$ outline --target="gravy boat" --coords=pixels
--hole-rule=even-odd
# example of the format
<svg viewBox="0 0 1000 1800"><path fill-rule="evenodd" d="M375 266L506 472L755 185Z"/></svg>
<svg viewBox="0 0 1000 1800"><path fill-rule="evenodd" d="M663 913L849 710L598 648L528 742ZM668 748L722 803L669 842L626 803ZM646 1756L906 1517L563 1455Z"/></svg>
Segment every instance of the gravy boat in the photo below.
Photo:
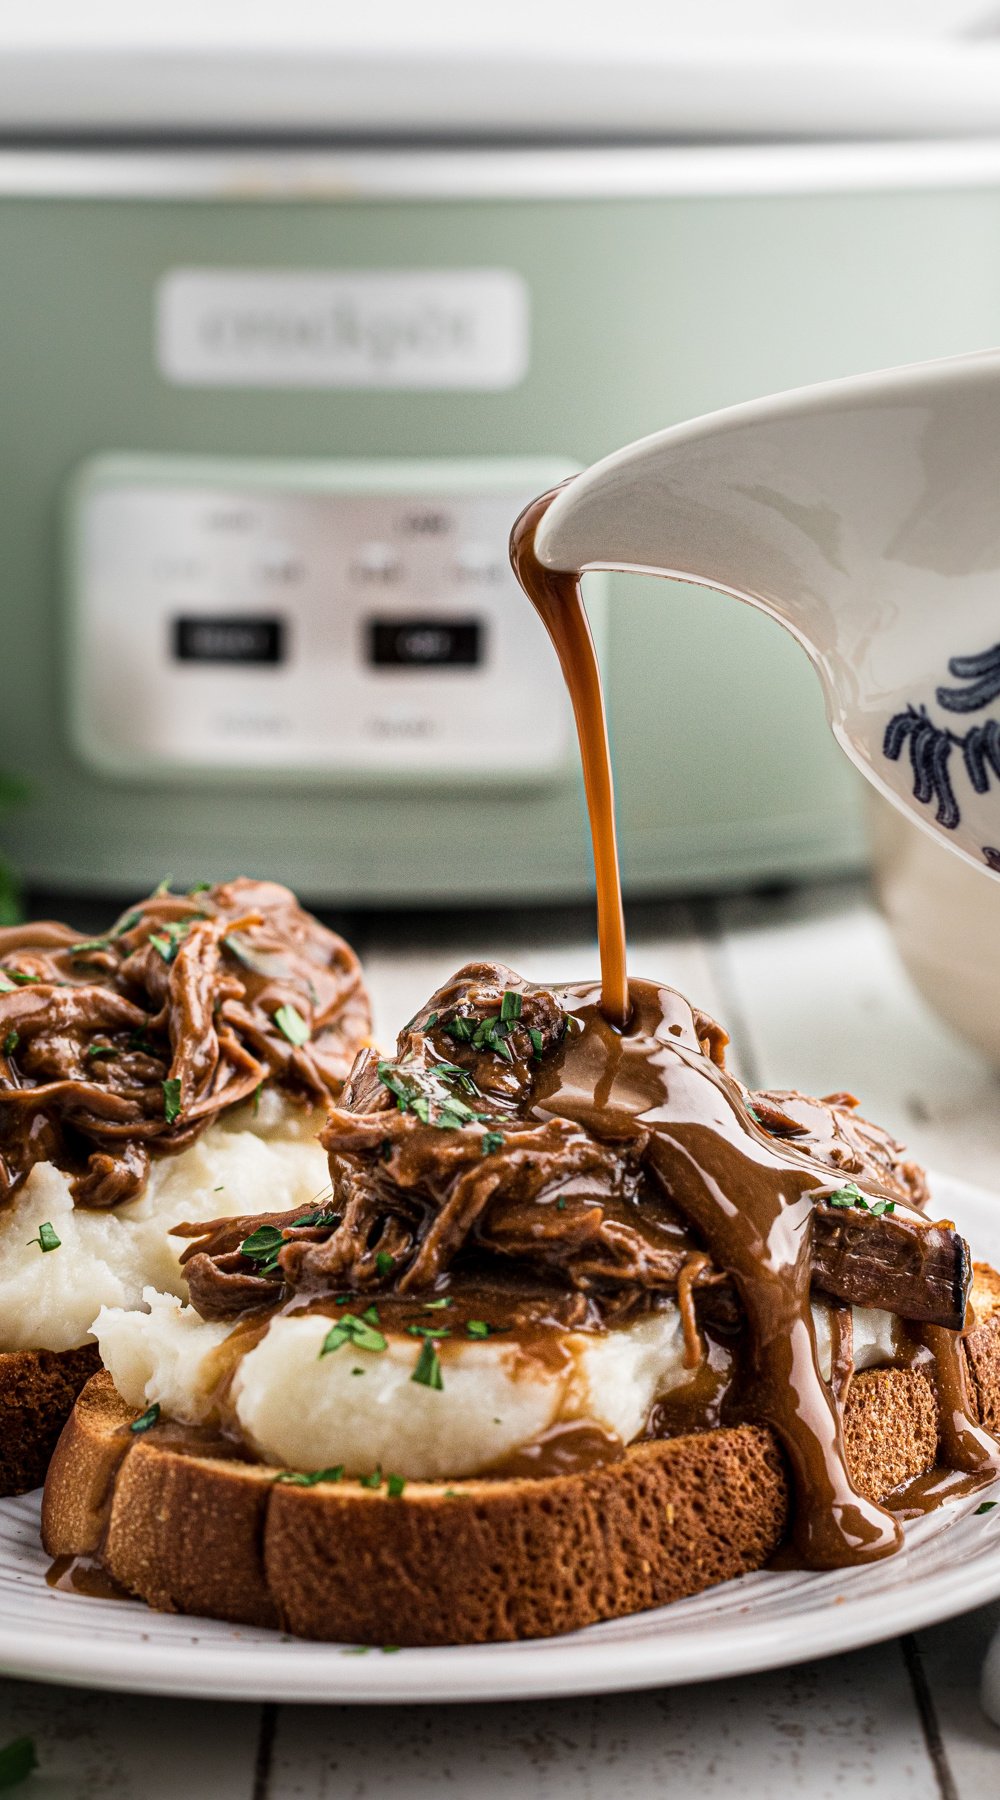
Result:
<svg viewBox="0 0 1000 1800"><path fill-rule="evenodd" d="M1000 352L990 351L795 390L714 413L646 437L593 465L561 489L538 525L534 551L551 570L609 569L648 572L722 590L770 615L797 638L819 674L832 731L853 762L887 797L977 865L1000 874ZM727 702L707 675L706 696L714 710Z"/></svg>

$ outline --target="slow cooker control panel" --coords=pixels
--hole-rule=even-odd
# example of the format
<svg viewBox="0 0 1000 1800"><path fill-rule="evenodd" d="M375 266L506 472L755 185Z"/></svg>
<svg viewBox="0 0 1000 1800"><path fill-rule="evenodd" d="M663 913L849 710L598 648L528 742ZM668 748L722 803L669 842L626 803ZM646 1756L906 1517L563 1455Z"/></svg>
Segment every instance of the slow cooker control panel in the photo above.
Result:
<svg viewBox="0 0 1000 1800"><path fill-rule="evenodd" d="M74 480L70 504L68 575L70 712L76 749L93 767L128 778L205 772L376 780L426 778L467 781L548 779L574 766L573 724L556 658L507 561L508 532L523 504L573 471L553 461L262 463L177 458L105 457L87 463ZM600 636L603 579L591 577L587 600Z"/></svg>

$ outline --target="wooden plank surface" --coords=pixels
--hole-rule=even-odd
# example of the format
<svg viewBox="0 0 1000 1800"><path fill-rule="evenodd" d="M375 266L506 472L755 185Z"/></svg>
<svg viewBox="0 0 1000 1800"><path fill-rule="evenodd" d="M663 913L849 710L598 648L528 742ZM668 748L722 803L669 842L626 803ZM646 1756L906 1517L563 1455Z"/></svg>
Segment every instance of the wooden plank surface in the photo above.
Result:
<svg viewBox="0 0 1000 1800"><path fill-rule="evenodd" d="M27 1800L203 1800L582 1800L653 1800L653 1795L805 1797L834 1800L865 1794L883 1800L977 1800L1000 1790L1000 1732L983 1718L976 1699L982 1657L1000 1607L991 1607L906 1640L776 1673L658 1693L561 1702L456 1708L266 1708L122 1697L9 1682L0 1684L0 1742L25 1731L37 1740L42 1770L22 1790ZM732 1033L734 1066L749 1080L822 1092L851 1084L869 1112L905 1137L917 1155L942 1169L1000 1188L1000 1083L931 1016L909 987L862 887L836 884L779 898L636 907L630 917L633 968L676 985L720 1018ZM596 977L597 956L589 908L515 915L355 919L346 926L366 959L383 1044L459 963L489 951L535 979Z"/></svg>

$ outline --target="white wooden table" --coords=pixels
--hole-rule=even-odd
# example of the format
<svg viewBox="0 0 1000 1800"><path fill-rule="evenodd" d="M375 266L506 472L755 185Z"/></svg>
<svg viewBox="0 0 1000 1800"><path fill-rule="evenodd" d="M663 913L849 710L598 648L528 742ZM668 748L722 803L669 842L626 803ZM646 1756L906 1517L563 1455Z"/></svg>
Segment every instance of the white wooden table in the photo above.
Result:
<svg viewBox="0 0 1000 1800"><path fill-rule="evenodd" d="M656 1796L874 1797L884 1800L975 1800L1000 1793L1000 1732L978 1712L977 1689L985 1644L1000 1620L999 1604L917 1635L842 1657L741 1680L632 1696L493 1706L391 1709L264 1707L153 1700L0 1681L0 1744L23 1732L35 1736L42 1769L17 1793L34 1800L360 1800L648 1800ZM749 1081L822 1093L849 1086L867 1112L903 1137L922 1161L1000 1190L1000 1081L935 1020L910 989L863 887L838 883L773 898L630 908L633 970L667 980L715 1013L731 1032L733 1066ZM501 917L463 915L448 922L404 917L356 918L341 922L367 961L380 1035L387 1042L444 975L471 956L494 954L534 978L581 978L597 970L590 912L584 908Z"/></svg>

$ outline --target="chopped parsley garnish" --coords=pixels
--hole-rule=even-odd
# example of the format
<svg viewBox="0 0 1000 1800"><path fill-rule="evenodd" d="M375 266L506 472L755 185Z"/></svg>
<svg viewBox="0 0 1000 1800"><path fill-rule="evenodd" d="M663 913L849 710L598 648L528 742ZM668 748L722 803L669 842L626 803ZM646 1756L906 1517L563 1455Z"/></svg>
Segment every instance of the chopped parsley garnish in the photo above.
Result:
<svg viewBox="0 0 1000 1800"><path fill-rule="evenodd" d="M836 1208L854 1208L869 1212L872 1216L877 1217L894 1212L895 1202L882 1198L873 1201L864 1196L854 1182L849 1182L833 1193L824 1196L826 1203Z"/></svg>
<svg viewBox="0 0 1000 1800"><path fill-rule="evenodd" d="M309 1487L325 1482L338 1482L343 1478L344 1464L312 1472L304 1472L292 1470L283 1470L275 1476L275 1485L282 1484Z"/></svg>
<svg viewBox="0 0 1000 1800"><path fill-rule="evenodd" d="M376 1490L381 1486L383 1477L381 1467L377 1466L378 1467L367 1475L359 1478L359 1485L363 1488L371 1490Z"/></svg>
<svg viewBox="0 0 1000 1800"><path fill-rule="evenodd" d="M486 1322L479 1320L468 1320L466 1327L467 1334L471 1337L478 1339L486 1339L490 1334L490 1326Z"/></svg>
<svg viewBox="0 0 1000 1800"><path fill-rule="evenodd" d="M385 1277L392 1273L394 1266L394 1261L393 1257L389 1252L383 1251L376 1252L376 1268L379 1275Z"/></svg>
<svg viewBox="0 0 1000 1800"><path fill-rule="evenodd" d="M497 1015L492 1015L484 1018L477 1026L472 1039L473 1047L477 1049L488 1049L512 1064L514 1060L513 1052L508 1041L510 1024Z"/></svg>
<svg viewBox="0 0 1000 1800"><path fill-rule="evenodd" d="M37 1242L42 1253L53 1251L61 1247L61 1241L50 1222L46 1221L40 1224L38 1236L28 1241L30 1245Z"/></svg>
<svg viewBox="0 0 1000 1800"><path fill-rule="evenodd" d="M396 1474L389 1474L386 1479L386 1483L389 1496L393 1498L398 1498L403 1494L406 1484L405 1479ZM387 1645L386 1649L393 1648Z"/></svg>
<svg viewBox="0 0 1000 1800"><path fill-rule="evenodd" d="M444 1387L440 1358L434 1343L425 1337L418 1361L410 1380L440 1392Z"/></svg>
<svg viewBox="0 0 1000 1800"><path fill-rule="evenodd" d="M27 1736L22 1736L10 1742L0 1750L0 1789L10 1789L24 1782L38 1767L38 1760L34 1740Z"/></svg>
<svg viewBox="0 0 1000 1800"><path fill-rule="evenodd" d="M299 1047L308 1042L311 1035L310 1027L292 1003L286 1003L277 1009L274 1015L274 1024L294 1047Z"/></svg>
<svg viewBox="0 0 1000 1800"><path fill-rule="evenodd" d="M181 1110L181 1078L167 1078L162 1083L162 1087L164 1099L164 1116L168 1124L172 1124L179 1117Z"/></svg>
<svg viewBox="0 0 1000 1800"><path fill-rule="evenodd" d="M3 1047L5 1055L10 1056L14 1053L20 1040L20 1036L16 1028L12 1028L5 1037Z"/></svg>
<svg viewBox="0 0 1000 1800"><path fill-rule="evenodd" d="M143 1433L155 1425L159 1419L161 1409L159 1403L154 1402L147 1410L130 1424L130 1430L134 1433Z"/></svg>
<svg viewBox="0 0 1000 1800"><path fill-rule="evenodd" d="M420 1085L422 1080L433 1079L450 1082L458 1077L465 1081L465 1072L450 1064L440 1064L425 1072L414 1070L409 1074L392 1062L384 1060L377 1064L378 1079L395 1096L399 1112L411 1111L423 1124L432 1124L441 1129L459 1129L469 1123L477 1122L484 1116L477 1113L456 1094L450 1092L442 1099L427 1094ZM438 1115L432 1122L431 1114L432 1101L438 1105Z"/></svg>
<svg viewBox="0 0 1000 1800"><path fill-rule="evenodd" d="M994 1501L985 1501L978 1506L975 1510L975 1517L987 1513L995 1508L998 1502Z"/></svg>
<svg viewBox="0 0 1000 1800"><path fill-rule="evenodd" d="M487 1015L477 1020L459 1016L449 1022L442 1028L445 1034L462 1043L470 1043L474 1049L491 1051L510 1063L515 1060L508 1040L511 1028L520 1018L522 1010L522 996L514 990L504 990L499 1013Z"/></svg>
<svg viewBox="0 0 1000 1800"><path fill-rule="evenodd" d="M482 1154L486 1156L491 1155L501 1148L504 1142L504 1134L498 1131L488 1131L483 1134L482 1145Z"/></svg>
<svg viewBox="0 0 1000 1800"><path fill-rule="evenodd" d="M432 1328L413 1324L407 1327L408 1334L421 1337L427 1340L448 1338L451 1334L451 1327Z"/></svg>
<svg viewBox="0 0 1000 1800"><path fill-rule="evenodd" d="M331 1328L324 1341L319 1354L321 1358L337 1350L349 1341L356 1350L378 1353L387 1350L387 1341L383 1333L365 1319L351 1313L344 1313Z"/></svg>
<svg viewBox="0 0 1000 1800"><path fill-rule="evenodd" d="M162 934L151 933L148 940L167 964L171 963L176 956L183 940L191 928L191 920L172 921L163 927Z"/></svg>
<svg viewBox="0 0 1000 1800"><path fill-rule="evenodd" d="M258 1228L239 1245L239 1253L257 1264L257 1273L263 1277L278 1272L278 1256L286 1241L283 1231L276 1227L266 1225Z"/></svg>
<svg viewBox="0 0 1000 1800"><path fill-rule="evenodd" d="M115 1058L119 1053L114 1046L106 1044L93 1044L86 1047L83 1054L85 1060L95 1060L99 1058Z"/></svg>
<svg viewBox="0 0 1000 1800"><path fill-rule="evenodd" d="M480 1091L472 1075L460 1066L450 1062L440 1062L431 1066L428 1071L429 1075L436 1076L449 1085L454 1084L463 1091L476 1096L480 1096Z"/></svg>

